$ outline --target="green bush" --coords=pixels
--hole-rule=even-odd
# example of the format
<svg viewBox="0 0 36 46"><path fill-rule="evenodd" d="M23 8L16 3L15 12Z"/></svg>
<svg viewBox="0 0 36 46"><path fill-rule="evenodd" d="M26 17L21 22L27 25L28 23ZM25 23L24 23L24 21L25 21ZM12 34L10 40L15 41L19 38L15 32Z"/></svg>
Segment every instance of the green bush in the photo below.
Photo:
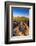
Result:
<svg viewBox="0 0 36 46"><path fill-rule="evenodd" d="M29 18L21 17L13 17L13 20L21 22L22 21L24 22L27 21L25 22L29 21Z"/></svg>

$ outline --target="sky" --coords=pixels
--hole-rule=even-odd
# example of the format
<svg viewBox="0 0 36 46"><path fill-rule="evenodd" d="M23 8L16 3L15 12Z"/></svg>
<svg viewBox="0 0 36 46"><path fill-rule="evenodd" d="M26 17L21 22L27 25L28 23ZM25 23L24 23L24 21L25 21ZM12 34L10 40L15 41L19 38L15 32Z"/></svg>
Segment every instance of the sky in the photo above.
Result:
<svg viewBox="0 0 36 46"><path fill-rule="evenodd" d="M27 8L20 8L14 7L13 10L13 16L17 17L18 15L20 17L21 16L25 17L23 16L29 16L29 9Z"/></svg>

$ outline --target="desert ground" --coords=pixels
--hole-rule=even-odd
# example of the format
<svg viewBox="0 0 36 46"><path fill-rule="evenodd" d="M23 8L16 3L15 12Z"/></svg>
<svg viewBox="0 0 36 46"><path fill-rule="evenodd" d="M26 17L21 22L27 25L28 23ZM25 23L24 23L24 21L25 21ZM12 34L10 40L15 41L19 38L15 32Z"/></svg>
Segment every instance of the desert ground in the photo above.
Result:
<svg viewBox="0 0 36 46"><path fill-rule="evenodd" d="M27 18L22 18L21 17L19 18L18 16L17 19L16 17L12 23L13 25L13 31L12 32L13 36L24 36L25 34L25 36L29 35L29 22ZM25 20L25 19L26 19L26 23Z"/></svg>

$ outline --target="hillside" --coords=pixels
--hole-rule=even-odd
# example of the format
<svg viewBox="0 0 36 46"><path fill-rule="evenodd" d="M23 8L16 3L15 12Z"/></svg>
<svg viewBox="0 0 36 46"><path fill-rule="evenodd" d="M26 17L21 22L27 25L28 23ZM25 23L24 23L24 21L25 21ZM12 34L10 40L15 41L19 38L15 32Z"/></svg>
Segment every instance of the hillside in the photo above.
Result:
<svg viewBox="0 0 36 46"><path fill-rule="evenodd" d="M13 20L17 21L21 21L26 22L24 21L29 21L29 18L23 17L13 17Z"/></svg>

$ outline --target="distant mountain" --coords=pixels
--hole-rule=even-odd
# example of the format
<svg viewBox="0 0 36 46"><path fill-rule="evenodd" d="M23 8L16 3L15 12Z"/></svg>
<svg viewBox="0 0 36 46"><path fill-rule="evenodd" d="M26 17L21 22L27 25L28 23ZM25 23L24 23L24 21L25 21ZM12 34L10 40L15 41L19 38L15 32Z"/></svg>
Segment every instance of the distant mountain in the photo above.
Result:
<svg viewBox="0 0 36 46"><path fill-rule="evenodd" d="M16 16L18 17L14 17L13 15L13 20L20 21L28 21L30 19L26 17L21 16L23 17Z"/></svg>
<svg viewBox="0 0 36 46"><path fill-rule="evenodd" d="M29 18L29 16L13 16L15 17L19 17L17 18L22 17Z"/></svg>

